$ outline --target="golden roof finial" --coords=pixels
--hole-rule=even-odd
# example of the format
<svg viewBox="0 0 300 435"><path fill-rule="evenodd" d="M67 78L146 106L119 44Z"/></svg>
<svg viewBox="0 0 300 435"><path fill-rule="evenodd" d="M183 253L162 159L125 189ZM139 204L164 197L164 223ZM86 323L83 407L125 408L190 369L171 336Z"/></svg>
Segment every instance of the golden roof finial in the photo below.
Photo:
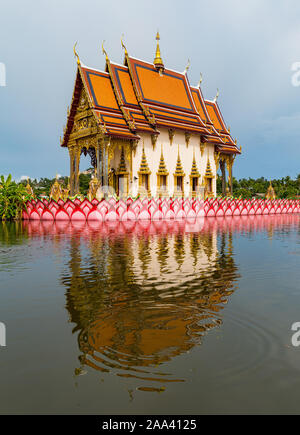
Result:
<svg viewBox="0 0 300 435"><path fill-rule="evenodd" d="M124 34L122 34L121 41L121 45L124 50L125 54L125 56L128 56L128 52L125 45L123 41L124 37Z"/></svg>
<svg viewBox="0 0 300 435"><path fill-rule="evenodd" d="M203 77L201 71L200 73L200 77L199 81L197 85L197 89L198 87L199 89L203 80Z"/></svg>
<svg viewBox="0 0 300 435"><path fill-rule="evenodd" d="M219 90L217 87L217 92L215 98L214 99L214 103L216 103L219 96Z"/></svg>
<svg viewBox="0 0 300 435"><path fill-rule="evenodd" d="M104 48L104 44L105 40L103 40L102 43L102 53L105 54L106 61L110 60L109 59L106 51Z"/></svg>
<svg viewBox="0 0 300 435"><path fill-rule="evenodd" d="M160 69L165 67L164 66L161 56L159 44L160 36L158 30L156 36L157 43L156 52L154 62L153 62L156 67L156 68Z"/></svg>
<svg viewBox="0 0 300 435"><path fill-rule="evenodd" d="M77 54L76 49L77 41L74 45L73 50L74 51L74 55L77 59L77 64L80 65L80 61L78 53Z"/></svg>
<svg viewBox="0 0 300 435"><path fill-rule="evenodd" d="M184 75L185 74L188 72L190 65L190 60L189 58L186 66L186 67L184 71Z"/></svg>

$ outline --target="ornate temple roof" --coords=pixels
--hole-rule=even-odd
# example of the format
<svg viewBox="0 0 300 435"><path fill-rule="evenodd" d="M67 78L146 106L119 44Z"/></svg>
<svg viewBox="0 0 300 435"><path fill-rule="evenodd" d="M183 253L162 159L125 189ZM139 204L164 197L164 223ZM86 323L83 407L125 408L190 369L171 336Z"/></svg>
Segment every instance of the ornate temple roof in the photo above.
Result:
<svg viewBox="0 0 300 435"><path fill-rule="evenodd" d="M159 34L157 34L157 46L154 64L130 57L122 41L125 52L124 66L111 62L106 52L103 48L106 59L105 72L83 66L76 52L78 69L70 114L62 143L62 146L66 146L71 132L79 96L82 88L87 92L90 106L103 133L107 136L134 139L139 139L138 132L146 132L158 134L161 127L170 128L201 135L203 141L215 144L218 151L230 153L241 153L231 137L230 132L226 126L217 103L212 101L204 100L200 87L191 87L188 80L187 69L182 73L166 68L162 60L159 45Z"/></svg>

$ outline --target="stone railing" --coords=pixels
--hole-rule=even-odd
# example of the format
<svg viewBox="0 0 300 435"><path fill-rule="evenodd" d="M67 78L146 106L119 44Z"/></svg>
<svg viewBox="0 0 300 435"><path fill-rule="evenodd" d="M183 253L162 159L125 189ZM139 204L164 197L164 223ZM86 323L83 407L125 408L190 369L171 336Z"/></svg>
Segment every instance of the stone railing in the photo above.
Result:
<svg viewBox="0 0 300 435"><path fill-rule="evenodd" d="M32 200L27 202L23 215L23 220L46 220L59 221L63 220L80 221L113 221L144 220L181 219L201 217L244 216L242 215L264 215L294 213L300 213L300 200L282 200L284 199L273 200L253 199L249 200L226 198L218 198L205 200L195 199L170 198L160 199L140 199L134 200L130 199L117 201L113 198L99 202L97 199L90 201L86 199L82 201L78 199L65 201L61 200L56 201L52 200Z"/></svg>

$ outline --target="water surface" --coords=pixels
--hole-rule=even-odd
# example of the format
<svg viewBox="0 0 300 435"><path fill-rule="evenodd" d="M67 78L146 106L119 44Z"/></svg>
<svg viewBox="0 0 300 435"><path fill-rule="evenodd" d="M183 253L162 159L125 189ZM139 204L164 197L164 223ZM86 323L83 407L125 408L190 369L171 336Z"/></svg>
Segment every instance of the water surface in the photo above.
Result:
<svg viewBox="0 0 300 435"><path fill-rule="evenodd" d="M0 321L5 323L7 330L7 347L0 347L0 413L38 413L157 414L258 413L297 413L300 394L300 349L291 345L291 324L300 320L299 299L300 267L300 216L295 215L222 218L206 218L196 221L120 223L103 224L35 222L0 225Z"/></svg>

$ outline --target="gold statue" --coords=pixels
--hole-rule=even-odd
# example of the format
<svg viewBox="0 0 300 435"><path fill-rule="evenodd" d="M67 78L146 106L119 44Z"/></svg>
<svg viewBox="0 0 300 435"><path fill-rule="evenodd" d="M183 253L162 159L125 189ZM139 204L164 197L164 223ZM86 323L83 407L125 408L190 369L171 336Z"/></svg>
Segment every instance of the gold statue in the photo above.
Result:
<svg viewBox="0 0 300 435"><path fill-rule="evenodd" d="M271 183L271 180L268 188L265 197L267 200L272 200L276 199L276 195L273 187Z"/></svg>
<svg viewBox="0 0 300 435"><path fill-rule="evenodd" d="M58 199L62 197L62 191L60 183L58 181L58 175L56 175L56 177L55 181L51 187L50 194L50 198L56 201L58 201Z"/></svg>
<svg viewBox="0 0 300 435"><path fill-rule="evenodd" d="M96 169L95 167L95 172L91 179L89 183L89 189L87 194L89 201L91 201L96 198L97 192L97 190L99 186L99 182L96 175Z"/></svg>
<svg viewBox="0 0 300 435"><path fill-rule="evenodd" d="M27 178L27 185L25 186L26 192L27 190L28 195L33 196L34 196L34 193L32 188L29 182L29 178Z"/></svg>

